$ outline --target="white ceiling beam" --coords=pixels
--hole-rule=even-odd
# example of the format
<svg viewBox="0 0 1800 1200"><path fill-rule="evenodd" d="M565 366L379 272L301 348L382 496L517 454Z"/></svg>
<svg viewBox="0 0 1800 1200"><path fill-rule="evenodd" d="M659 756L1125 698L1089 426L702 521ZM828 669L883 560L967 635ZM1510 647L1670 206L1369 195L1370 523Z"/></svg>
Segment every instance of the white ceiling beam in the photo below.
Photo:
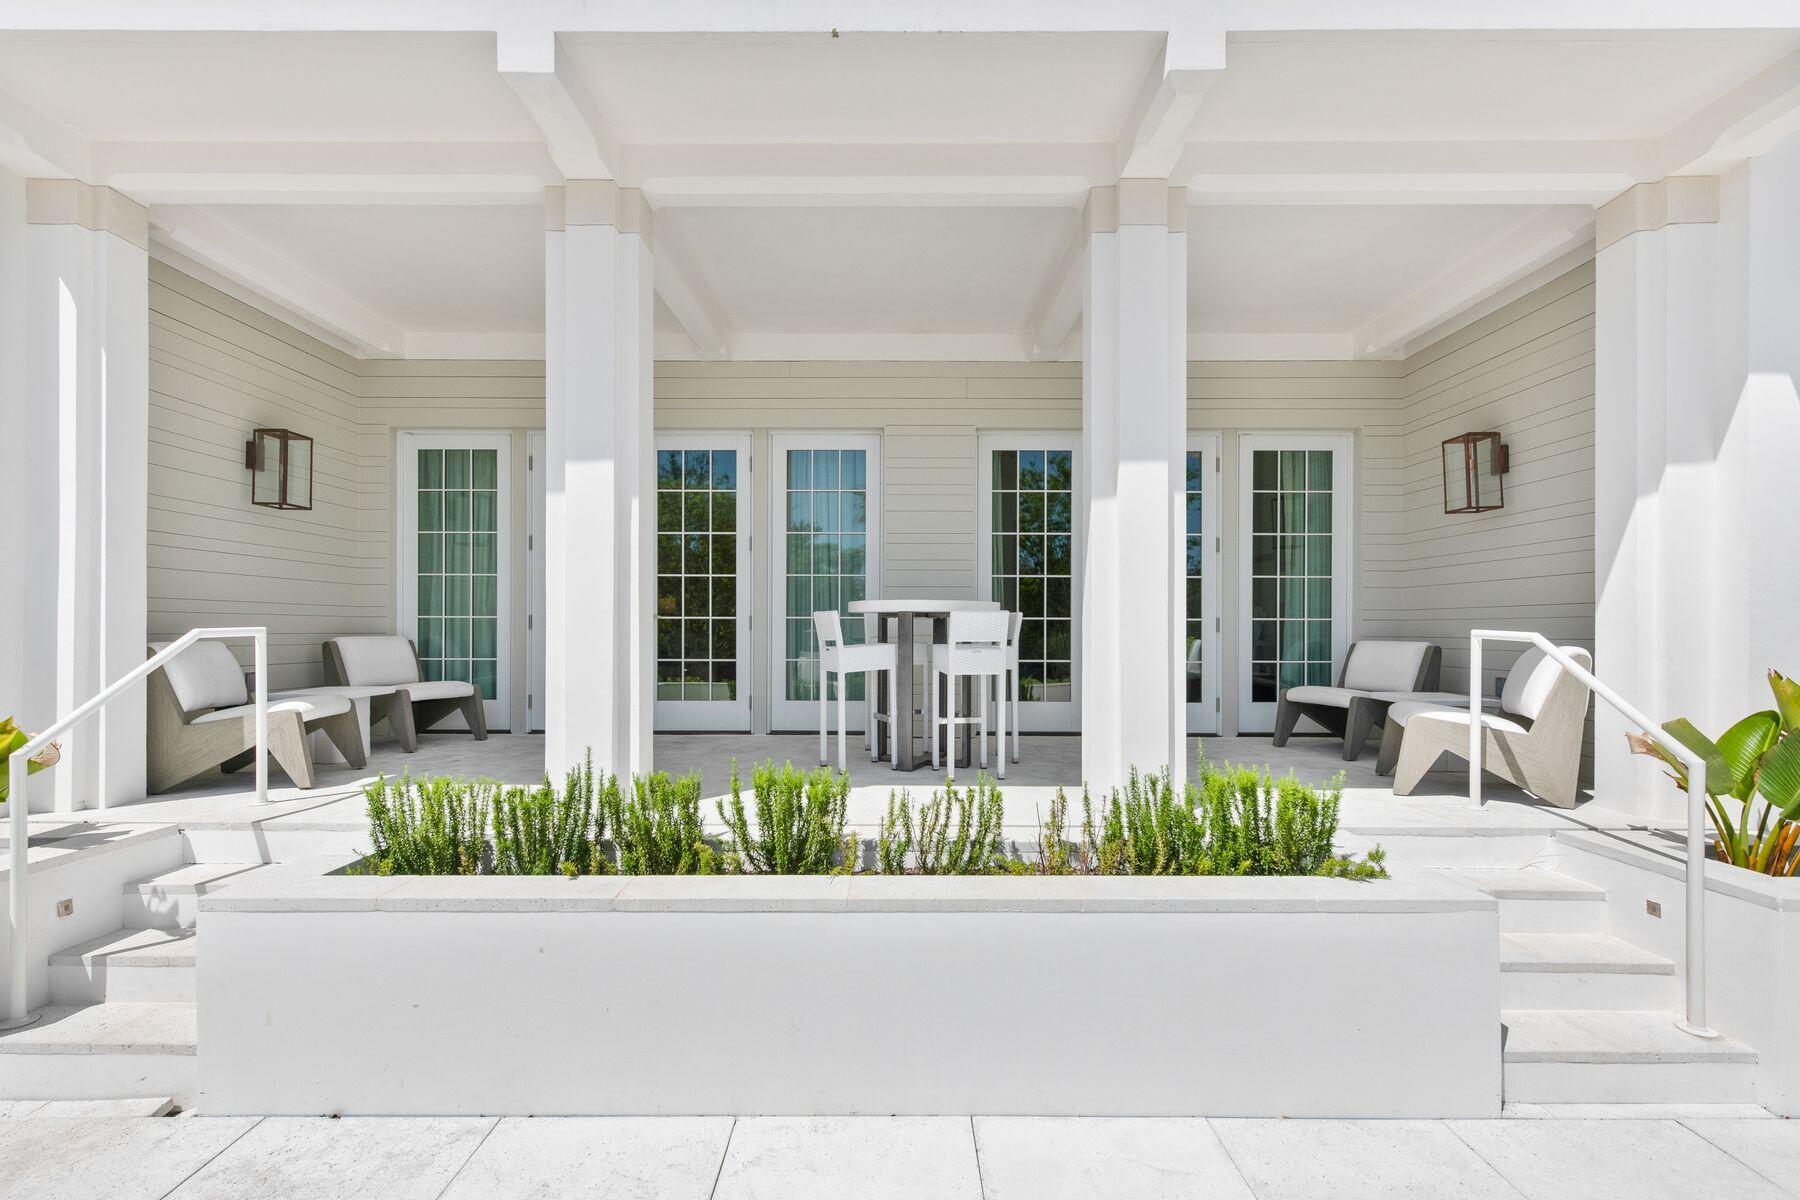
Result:
<svg viewBox="0 0 1800 1200"><path fill-rule="evenodd" d="M1025 356L1030 362L1058 360L1067 341L1082 316L1082 296L1088 238L1084 221L1063 252L1053 273L1034 304L1029 325L1025 333Z"/></svg>
<svg viewBox="0 0 1800 1200"><path fill-rule="evenodd" d="M170 250L267 299L349 344L360 357L394 357L406 354L405 331L357 301L311 275L302 267L209 212L184 205L151 209L152 250Z"/></svg>
<svg viewBox="0 0 1800 1200"><path fill-rule="evenodd" d="M1481 304L1491 296L1575 254L1592 253L1594 213L1591 209L1572 206L1546 209L1461 262L1455 264L1422 287L1371 319L1354 333L1354 351L1358 358L1388 358L1400 356L1421 334L1442 328Z"/></svg>
<svg viewBox="0 0 1800 1200"><path fill-rule="evenodd" d="M1663 135L1656 144L1657 179L1674 174L1716 175L1766 151L1800 127L1800 50L1790 53Z"/></svg>
<svg viewBox="0 0 1800 1200"><path fill-rule="evenodd" d="M156 205L229 204L541 204L544 187L561 179L541 145L531 142L473 143L278 142L172 143L97 143L93 149L94 182L107 183L142 203Z"/></svg>
<svg viewBox="0 0 1800 1200"><path fill-rule="evenodd" d="M1513 0L1505 2L1446 3L1442 0L1224 0L1223 24L1231 31L1305 32L1342 30L1503 32L1508 31L1659 31L1800 28L1800 7L1787 0L1710 0L1705 5L1682 0Z"/></svg>
<svg viewBox="0 0 1800 1200"><path fill-rule="evenodd" d="M497 68L541 130L550 156L565 179L621 179L619 144L572 63L561 50L552 27L526 30L502 29L496 36Z"/></svg>
<svg viewBox="0 0 1800 1200"><path fill-rule="evenodd" d="M1544 142L1401 143L1307 142L1200 143L1189 145L1171 181L1186 186L1191 204L1599 204L1636 183L1657 177L1653 146L1639 142Z"/></svg>
<svg viewBox="0 0 1800 1200"><path fill-rule="evenodd" d="M1222 28L1205 31L1171 32L1161 59L1150 71L1120 137L1116 154L1116 177L1168 179L1186 148L1187 137L1205 96L1226 67L1226 38Z"/></svg>
<svg viewBox="0 0 1800 1200"><path fill-rule="evenodd" d="M0 168L28 178L73 178L93 182L91 146L76 133L10 93L0 92Z"/></svg>
<svg viewBox="0 0 1800 1200"><path fill-rule="evenodd" d="M720 308L701 278L688 264L687 256L673 240L667 222L657 227L653 248L655 290L692 341L699 358L710 361L728 359L732 354L731 329Z"/></svg>

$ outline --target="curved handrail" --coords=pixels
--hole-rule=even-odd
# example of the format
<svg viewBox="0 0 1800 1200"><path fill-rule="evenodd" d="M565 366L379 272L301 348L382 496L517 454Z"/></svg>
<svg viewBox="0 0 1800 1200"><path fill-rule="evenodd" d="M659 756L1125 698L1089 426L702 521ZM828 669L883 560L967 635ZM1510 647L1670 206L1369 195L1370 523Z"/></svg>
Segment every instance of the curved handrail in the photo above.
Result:
<svg viewBox="0 0 1800 1200"><path fill-rule="evenodd" d="M29 759L60 735L95 714L126 689L201 639L254 639L255 781L257 802L267 801L268 700L267 695L267 633L265 627L216 627L191 630L10 753L9 836L9 1000L6 1018L0 1021L0 1030L31 1024L27 974L29 962Z"/></svg>
<svg viewBox="0 0 1800 1200"><path fill-rule="evenodd" d="M1676 1024L1685 1031L1705 1039L1719 1036L1706 1023L1705 958L1706 767L1703 759L1673 738L1580 663L1539 633L1522 631L1472 630L1469 672L1470 715L1469 766L1471 805L1484 808L1481 786L1483 728L1481 723L1482 645L1484 641L1532 644L1568 671L1687 768L1688 816L1686 836L1685 925L1684 969L1686 1016Z"/></svg>

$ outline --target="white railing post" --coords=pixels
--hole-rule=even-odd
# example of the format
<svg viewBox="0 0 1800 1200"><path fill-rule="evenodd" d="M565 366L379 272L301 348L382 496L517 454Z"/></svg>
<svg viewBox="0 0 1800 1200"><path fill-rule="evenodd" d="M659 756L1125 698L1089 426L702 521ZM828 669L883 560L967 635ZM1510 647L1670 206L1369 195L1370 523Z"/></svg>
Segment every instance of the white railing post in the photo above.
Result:
<svg viewBox="0 0 1800 1200"><path fill-rule="evenodd" d="M1547 638L1535 632L1471 630L1471 800L1480 803L1480 778L1476 761L1482 742L1475 733L1480 714L1479 682L1475 674L1481 660L1481 646L1484 639L1534 645L1587 686L1596 697L1606 702L1685 767L1688 778L1688 825L1686 833L1685 926L1684 972L1686 1013L1675 1022L1684 1031L1705 1039L1719 1036L1706 1022L1705 961L1706 761L1679 742Z"/></svg>
<svg viewBox="0 0 1800 1200"><path fill-rule="evenodd" d="M0 1020L0 1031L32 1024L38 1017L30 1013L28 984L30 908L29 877L29 760L65 731L98 712L115 697L200 639L253 639L255 671L256 794L259 802L267 802L268 718L267 685L267 636L265 627L224 627L191 630L16 749L9 756L8 944L9 979L7 1012Z"/></svg>

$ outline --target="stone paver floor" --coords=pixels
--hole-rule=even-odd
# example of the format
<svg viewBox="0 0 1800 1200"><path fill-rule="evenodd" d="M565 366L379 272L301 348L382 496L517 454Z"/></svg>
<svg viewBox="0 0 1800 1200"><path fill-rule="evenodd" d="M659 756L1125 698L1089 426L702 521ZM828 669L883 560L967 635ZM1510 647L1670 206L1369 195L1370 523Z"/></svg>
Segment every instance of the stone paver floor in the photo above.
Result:
<svg viewBox="0 0 1800 1200"><path fill-rule="evenodd" d="M1560 1200L1800 1197L1800 1126L1742 1106L1523 1106L1505 1119L1482 1121L1330 1121L913 1117L791 1118L231 1118L113 1115L119 1108L25 1104L0 1105L0 1196L10 1200L193 1200L200 1197L285 1200L604 1197L608 1200L878 1200L1052 1200L1102 1197L1123 1200L1338 1200L1459 1197Z"/></svg>

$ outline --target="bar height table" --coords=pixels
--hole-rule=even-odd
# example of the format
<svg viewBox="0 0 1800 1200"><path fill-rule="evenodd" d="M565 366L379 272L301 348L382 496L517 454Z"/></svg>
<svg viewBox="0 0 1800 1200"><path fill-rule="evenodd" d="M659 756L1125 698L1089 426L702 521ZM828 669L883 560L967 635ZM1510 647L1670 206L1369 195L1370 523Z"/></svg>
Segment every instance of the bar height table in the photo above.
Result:
<svg viewBox="0 0 1800 1200"><path fill-rule="evenodd" d="M874 640L886 642L888 618L895 618L898 659L896 679L899 708L888 727L877 726L877 753L890 749L882 740L891 728L891 754L895 769L908 772L930 762L929 747L915 759L913 709L915 624L921 619L929 621L934 641L938 633L947 634L949 613L956 611L994 611L1001 606L993 601L903 598L854 601L847 606L850 614L865 616L865 639L872 619ZM969 726L962 726L956 751L958 765L967 765L970 757L971 733ZM878 711L886 712L885 688L878 692ZM964 708L969 688L964 683Z"/></svg>

